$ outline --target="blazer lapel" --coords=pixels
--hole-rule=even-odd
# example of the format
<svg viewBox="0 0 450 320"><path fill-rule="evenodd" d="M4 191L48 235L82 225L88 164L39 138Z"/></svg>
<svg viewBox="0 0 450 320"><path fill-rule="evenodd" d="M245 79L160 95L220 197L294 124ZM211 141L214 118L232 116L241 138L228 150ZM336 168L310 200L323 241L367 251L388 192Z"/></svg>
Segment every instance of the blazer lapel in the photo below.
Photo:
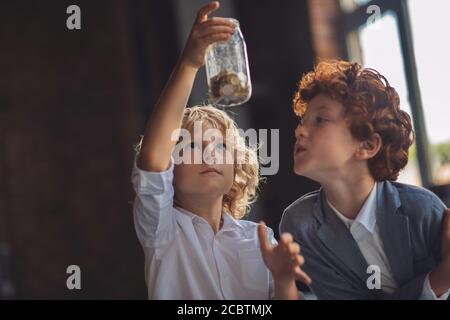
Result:
<svg viewBox="0 0 450 320"><path fill-rule="evenodd" d="M377 190L377 224L379 228L381 238L383 242L384 250L389 261L393 273L398 286L400 286L413 277L413 259L409 228L409 221L407 216L402 215L398 209L401 205L399 194L396 188L390 182L387 181L378 183Z"/></svg>
<svg viewBox="0 0 450 320"><path fill-rule="evenodd" d="M337 258L361 280L366 287L366 281L368 276L366 272L368 265L357 244L350 232L341 220L336 215L329 206L325 198L323 190L321 190L319 200L320 210L322 214L322 224L318 230L318 235L322 242L333 254Z"/></svg>

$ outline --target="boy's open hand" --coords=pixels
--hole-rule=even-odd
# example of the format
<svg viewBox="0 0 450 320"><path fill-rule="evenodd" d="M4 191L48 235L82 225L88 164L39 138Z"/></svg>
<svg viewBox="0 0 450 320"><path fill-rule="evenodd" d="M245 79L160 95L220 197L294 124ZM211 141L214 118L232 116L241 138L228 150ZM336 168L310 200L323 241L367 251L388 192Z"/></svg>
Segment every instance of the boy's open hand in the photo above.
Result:
<svg viewBox="0 0 450 320"><path fill-rule="evenodd" d="M208 15L219 8L219 2L213 1L199 10L197 17L192 29L184 50L182 56L182 62L187 66L198 69L204 65L206 51L209 45L221 41L228 41L234 32L235 26L233 22L226 18L214 17L208 20Z"/></svg>
<svg viewBox="0 0 450 320"><path fill-rule="evenodd" d="M305 272L301 270L300 266L304 264L304 258L300 254L300 246L294 242L291 234L285 233L281 235L278 245L274 246L269 242L265 225L263 222L258 225L258 232L263 259L266 265L271 272L275 281L282 284L288 284L297 279L308 285L312 282L309 276Z"/></svg>

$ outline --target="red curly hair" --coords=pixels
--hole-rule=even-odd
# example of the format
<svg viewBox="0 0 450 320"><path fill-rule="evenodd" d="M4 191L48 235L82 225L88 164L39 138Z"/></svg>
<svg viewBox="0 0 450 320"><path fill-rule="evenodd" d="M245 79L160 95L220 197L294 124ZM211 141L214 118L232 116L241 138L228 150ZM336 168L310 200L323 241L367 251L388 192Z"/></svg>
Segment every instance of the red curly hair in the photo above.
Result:
<svg viewBox="0 0 450 320"><path fill-rule="evenodd" d="M323 93L344 105L345 115L350 124L349 128L353 137L361 141L369 139L374 133L378 133L382 140L382 147L374 157L368 160L368 166L371 174L376 181L396 180L401 169L405 167L408 161L408 151L415 139L410 117L406 112L401 110L399 96L395 89L390 86L386 78L374 69L364 69L357 63L352 63L345 61L330 60L320 62L313 71L303 76L293 99L294 112L301 117L307 110L309 101L319 94Z"/></svg>

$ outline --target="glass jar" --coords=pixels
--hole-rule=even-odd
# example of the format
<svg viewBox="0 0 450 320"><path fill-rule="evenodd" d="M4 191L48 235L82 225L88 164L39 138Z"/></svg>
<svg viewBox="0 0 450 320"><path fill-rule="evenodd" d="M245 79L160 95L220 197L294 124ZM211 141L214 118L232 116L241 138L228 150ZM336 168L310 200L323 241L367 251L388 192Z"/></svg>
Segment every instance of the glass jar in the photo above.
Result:
<svg viewBox="0 0 450 320"><path fill-rule="evenodd" d="M208 87L208 91L210 99L213 105L225 107L236 106L245 103L250 99L252 90L247 56L246 45L243 36L239 27L239 22L235 19L230 19L237 25L234 33L228 42L218 42L211 45L207 50L205 63Z"/></svg>

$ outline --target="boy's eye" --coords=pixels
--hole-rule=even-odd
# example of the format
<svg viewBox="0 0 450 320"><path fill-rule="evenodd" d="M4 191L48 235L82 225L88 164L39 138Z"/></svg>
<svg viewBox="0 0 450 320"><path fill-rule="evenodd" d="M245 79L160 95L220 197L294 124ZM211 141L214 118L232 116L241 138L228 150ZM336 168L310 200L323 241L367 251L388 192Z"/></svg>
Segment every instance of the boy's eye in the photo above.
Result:
<svg viewBox="0 0 450 320"><path fill-rule="evenodd" d="M316 123L319 124L321 124L325 122L327 120L321 117L317 117L316 119Z"/></svg>
<svg viewBox="0 0 450 320"><path fill-rule="evenodd" d="M227 147L225 143L218 143L216 146L216 148L221 150L225 150Z"/></svg>

